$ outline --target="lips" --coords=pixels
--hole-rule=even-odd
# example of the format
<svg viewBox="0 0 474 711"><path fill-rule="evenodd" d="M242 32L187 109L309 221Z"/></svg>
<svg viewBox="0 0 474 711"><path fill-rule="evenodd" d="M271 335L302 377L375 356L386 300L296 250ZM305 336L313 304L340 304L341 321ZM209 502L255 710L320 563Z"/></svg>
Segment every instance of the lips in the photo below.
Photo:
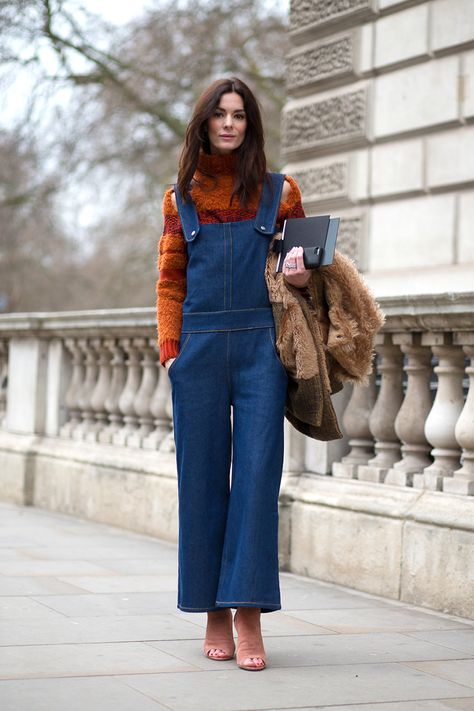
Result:
<svg viewBox="0 0 474 711"><path fill-rule="evenodd" d="M226 138L235 138L235 136L233 135L225 134L221 134L221 136L219 137Z"/></svg>

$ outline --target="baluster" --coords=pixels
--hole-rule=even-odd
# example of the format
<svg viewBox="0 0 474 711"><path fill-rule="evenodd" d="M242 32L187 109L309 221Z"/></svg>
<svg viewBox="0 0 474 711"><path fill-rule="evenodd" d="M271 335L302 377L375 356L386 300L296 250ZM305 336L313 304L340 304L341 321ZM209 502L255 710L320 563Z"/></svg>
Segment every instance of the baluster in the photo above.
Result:
<svg viewBox="0 0 474 711"><path fill-rule="evenodd" d="M434 459L433 463L425 469L420 474L414 475L413 486L417 488L426 488L432 490L442 490L443 477L452 477L455 469L459 466L460 450L455 437L455 426L463 408L464 401L462 383L464 371L464 354L461 348L452 344L452 333L424 333L421 341L425 345L431 345L433 354L439 358L439 364L433 369L438 377L438 385L434 402L425 424L425 435L429 443L434 447L431 453Z"/></svg>
<svg viewBox="0 0 474 711"><path fill-rule="evenodd" d="M169 386L168 397L166 403L166 414L168 417L171 424L171 430L163 440L160 445L159 450L161 452L175 452L174 428L173 413L172 398L171 385L168 374L166 373L169 382Z"/></svg>
<svg viewBox="0 0 474 711"><path fill-rule="evenodd" d="M155 428L142 442L142 448L148 449L158 450L164 439L169 435L172 430L172 424L170 416L167 412L167 405L170 394L170 382L167 373L158 360L157 365L157 383L151 400L150 407L151 414L153 415ZM150 343L154 345L157 360L160 356L156 346L156 342L151 340Z"/></svg>
<svg viewBox="0 0 474 711"><path fill-rule="evenodd" d="M67 337L64 341L65 348L71 354L72 362L72 371L71 380L65 398L65 403L68 413L68 419L60 429L60 436L71 438L75 429L79 426L82 420L81 413L81 409L79 405L79 397L85 381L84 354L83 350L79 346L77 340Z"/></svg>
<svg viewBox="0 0 474 711"><path fill-rule="evenodd" d="M375 348L380 357L378 370L381 375L381 383L379 393L369 419L369 428L375 439L375 457L369 460L366 465L360 465L358 469L358 478L367 481L383 482L388 471L400 457L400 444L394 427L394 423L403 399L402 381L403 373L403 355L398 347L392 343L391 334L381 333L376 335Z"/></svg>
<svg viewBox="0 0 474 711"><path fill-rule="evenodd" d="M153 430L153 417L151 411L151 402L156 386L158 376L157 371L157 362L156 353L153 342L148 339L135 339L136 346L141 349L143 356L141 361L142 367L142 376L140 386L134 398L134 409L138 416L139 420L139 428L127 438L127 445L130 446L140 447L144 438Z"/></svg>
<svg viewBox="0 0 474 711"><path fill-rule="evenodd" d="M138 418L134 408L134 400L137 392L140 386L141 376L140 351L136 344L136 339L124 338L120 343L126 354L127 377L125 386L119 400L119 407L123 416L124 424L120 430L114 434L113 439L114 444L122 446L126 445L128 437L138 429Z"/></svg>
<svg viewBox="0 0 474 711"><path fill-rule="evenodd" d="M81 412L82 420L72 432L73 439L84 440L89 431L93 430L95 423L95 414L92 408L91 398L97 382L98 373L97 354L91 339L80 339L77 341L79 348L83 351L85 358L85 377L80 391L78 395L77 403Z"/></svg>
<svg viewBox="0 0 474 711"><path fill-rule="evenodd" d="M293 427L289 421L285 419L284 424L284 461L283 468L284 476L298 476L306 469L305 464L307 437Z"/></svg>
<svg viewBox="0 0 474 711"><path fill-rule="evenodd" d="M7 386L8 351L8 341L5 339L0 339L0 428L4 426L5 418L6 414Z"/></svg>
<svg viewBox="0 0 474 711"><path fill-rule="evenodd" d="M371 374L369 384L364 387L354 385L350 400L344 412L342 420L344 430L349 437L350 452L339 461L332 464L332 476L339 478L357 478L359 466L366 464L373 455L374 442L369 427L369 420L376 398L375 373Z"/></svg>
<svg viewBox="0 0 474 711"><path fill-rule="evenodd" d="M102 339L93 339L91 344L98 354L98 364L99 372L96 384L92 393L90 401L91 407L95 414L95 422L91 428L87 433L86 438L87 441L98 441L98 434L104 429L108 419L108 415L105 405L105 401L109 393L111 380L111 364L110 366L111 355L104 343Z"/></svg>
<svg viewBox="0 0 474 711"><path fill-rule="evenodd" d="M109 349L111 356L110 364L112 372L109 390L104 405L108 414L109 424L99 433L98 438L100 442L107 443L112 443L114 434L120 430L123 425L123 420L119 405L119 400L124 388L126 380L126 370L124 353L116 339L104 339L104 346Z"/></svg>
<svg viewBox="0 0 474 711"><path fill-rule="evenodd" d="M413 486L413 475L420 472L431 463L430 452L431 448L425 436L424 429L425 423L432 406L432 398L430 390L431 364L431 352L429 347L421 345L421 333L403 333L393 335L393 341L401 346L401 350L407 357L407 362L404 369L407 374L407 387L405 397L395 421L395 430L397 435L402 442L402 459L394 464L385 477L385 483L403 486Z"/></svg>
<svg viewBox="0 0 474 711"><path fill-rule="evenodd" d="M452 478L443 478L443 491L451 493L466 495L474 495L474 344L464 345L463 351L470 360L466 372L469 378L469 389L464 407L458 420L455 427L455 437L459 445L463 448L462 461L462 467L454 471ZM462 334L463 340L470 336L473 340L473 334Z"/></svg>

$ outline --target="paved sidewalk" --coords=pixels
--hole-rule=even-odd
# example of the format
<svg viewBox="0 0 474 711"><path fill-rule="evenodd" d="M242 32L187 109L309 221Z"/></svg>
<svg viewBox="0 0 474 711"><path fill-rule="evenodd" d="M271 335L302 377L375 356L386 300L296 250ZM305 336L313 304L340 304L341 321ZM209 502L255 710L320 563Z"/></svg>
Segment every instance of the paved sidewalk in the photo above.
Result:
<svg viewBox="0 0 474 711"><path fill-rule="evenodd" d="M251 673L237 668L235 661L219 662L207 660L201 652L207 615L180 612L176 607L177 546L120 529L38 509L0 504L0 711L231 711L331 709L335 711L439 711L449 709L474 711L474 623L281 572L283 610L262 615L262 628L267 655L267 670Z"/></svg>

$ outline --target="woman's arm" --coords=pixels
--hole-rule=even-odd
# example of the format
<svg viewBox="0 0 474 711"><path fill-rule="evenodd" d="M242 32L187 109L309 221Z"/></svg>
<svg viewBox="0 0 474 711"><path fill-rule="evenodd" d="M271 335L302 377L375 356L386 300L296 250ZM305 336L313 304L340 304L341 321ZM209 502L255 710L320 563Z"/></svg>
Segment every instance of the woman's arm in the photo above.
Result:
<svg viewBox="0 0 474 711"><path fill-rule="evenodd" d="M158 340L160 352L160 362L163 366L166 360L178 356L182 321L182 305L186 295L186 267L187 259L185 242L174 195L173 189L171 188L165 192L163 203L163 212L164 222L163 233L158 244L158 257L157 266L159 273L159 277L156 283Z"/></svg>
<svg viewBox="0 0 474 711"><path fill-rule="evenodd" d="M304 211L300 189L296 181L291 176L286 175L283 187L278 218L278 222L281 228L285 219L304 217L306 216Z"/></svg>
<svg viewBox="0 0 474 711"><path fill-rule="evenodd" d="M290 176L286 176L284 183L283 188L278 221L282 228L285 219L305 217L300 190L295 180ZM290 271L283 267L283 274L287 282L293 286L300 288L304 288L307 284L310 278L311 270L307 270L304 266L303 255L303 247L298 247L291 251L286 257L296 260L297 268Z"/></svg>

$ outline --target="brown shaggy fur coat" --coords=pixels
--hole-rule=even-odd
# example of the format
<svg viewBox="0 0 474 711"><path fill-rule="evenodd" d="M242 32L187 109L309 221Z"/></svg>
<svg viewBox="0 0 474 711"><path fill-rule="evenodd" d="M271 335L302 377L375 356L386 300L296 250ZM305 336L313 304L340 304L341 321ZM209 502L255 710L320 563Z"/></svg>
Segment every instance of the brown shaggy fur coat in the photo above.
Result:
<svg viewBox="0 0 474 711"><path fill-rule="evenodd" d="M278 256L273 247L275 240L281 239L281 234L275 234L270 244L266 264L265 275L276 327L276 343L279 356L289 376L286 401L285 416L300 431L312 438L327 441L342 437L330 395L341 390L345 381L365 386L373 369L373 344L375 335L384 323L384 316L353 261L336 250L333 264L311 270L311 276L307 286L303 289L291 286L281 273L275 273Z"/></svg>

